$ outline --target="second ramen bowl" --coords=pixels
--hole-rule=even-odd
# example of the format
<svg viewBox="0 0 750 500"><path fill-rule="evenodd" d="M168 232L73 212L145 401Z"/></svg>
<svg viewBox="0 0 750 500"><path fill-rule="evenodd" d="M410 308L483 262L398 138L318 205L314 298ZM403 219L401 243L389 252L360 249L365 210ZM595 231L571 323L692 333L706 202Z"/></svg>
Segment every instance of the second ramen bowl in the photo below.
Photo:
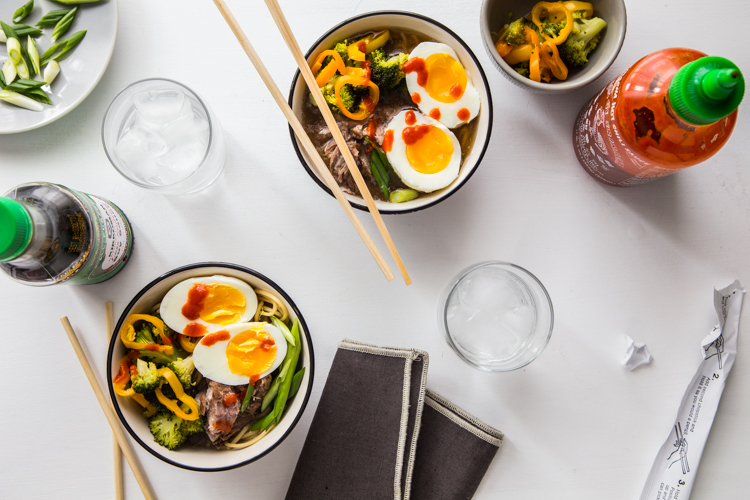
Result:
<svg viewBox="0 0 750 500"><path fill-rule="evenodd" d="M391 203L375 199L375 205L381 214L400 214L413 212L433 206L452 195L465 184L477 169L484 155L490 139L493 117L493 106L488 81L480 64L473 52L461 38L448 28L435 20L415 13L396 11L379 11L359 15L342 22L329 30L318 39L305 55L310 64L322 52L330 48L337 42L365 32L378 31L386 29L418 33L428 40L446 44L454 50L477 90L479 95L480 107L479 115L475 119L477 123L476 135L469 153L463 161L457 178L447 187L428 193L421 193L418 198L402 203ZM310 93L298 70L292 82L289 99L289 103L297 117L302 121L302 107L309 98ZM290 129L293 145L302 164L312 178L322 189L331 194L330 190L311 166L311 161L306 152L300 146L294 132ZM351 205L361 210L368 210L362 197L345 194Z"/></svg>

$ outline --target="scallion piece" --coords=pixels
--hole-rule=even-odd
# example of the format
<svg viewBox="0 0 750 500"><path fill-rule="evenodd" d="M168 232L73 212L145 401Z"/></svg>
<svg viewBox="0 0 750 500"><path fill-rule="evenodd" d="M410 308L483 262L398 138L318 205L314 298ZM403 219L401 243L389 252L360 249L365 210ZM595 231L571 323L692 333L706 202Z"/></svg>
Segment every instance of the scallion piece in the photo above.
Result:
<svg viewBox="0 0 750 500"><path fill-rule="evenodd" d="M273 381L268 391L264 397L261 407L261 411L265 411L265 410L274 400L278 392L279 387L281 382L281 377L277 376Z"/></svg>
<svg viewBox="0 0 750 500"><path fill-rule="evenodd" d="M3 63L2 70L3 78L5 83L8 84L12 83L15 79L17 75L17 71L15 66L12 61L8 59Z"/></svg>
<svg viewBox="0 0 750 500"><path fill-rule="evenodd" d="M6 44L8 39L14 38L20 42L19 38L13 27L10 26L2 21L0 21L0 27L4 33L6 40Z"/></svg>
<svg viewBox="0 0 750 500"><path fill-rule="evenodd" d="M15 31L16 35L20 38L22 36L31 36L35 38L39 37L43 34L41 30L31 26L23 24L14 24L11 28Z"/></svg>
<svg viewBox="0 0 750 500"><path fill-rule="evenodd" d="M55 27L51 36L51 40L53 43L57 41L58 38L66 33L74 19L77 12L78 7L69 10L67 14L62 18L58 22Z"/></svg>
<svg viewBox="0 0 750 500"><path fill-rule="evenodd" d="M21 94L28 97L43 104L52 105L52 103L47 94L40 88L36 88L27 91Z"/></svg>
<svg viewBox="0 0 750 500"><path fill-rule="evenodd" d="M24 93L30 90L37 89L46 84L42 81L31 80L25 79L19 79L14 82L8 84L6 79L6 85L4 89L20 93Z"/></svg>
<svg viewBox="0 0 750 500"><path fill-rule="evenodd" d="M20 42L17 38L11 38L9 37L6 44L7 52L9 58L14 64L18 65L22 60L22 54Z"/></svg>
<svg viewBox="0 0 750 500"><path fill-rule="evenodd" d="M255 389L254 385L248 385L245 396L240 409L240 413L243 413L246 409L251 399Z"/></svg>
<svg viewBox="0 0 750 500"><path fill-rule="evenodd" d="M16 10L14 14L13 21L15 23L20 23L23 19L29 15L33 8L34 4L34 0L30 0L25 4Z"/></svg>
<svg viewBox="0 0 750 500"><path fill-rule="evenodd" d="M52 26L56 24L61 19L72 9L60 9L56 10L53 10L45 14L36 24L37 27L43 27Z"/></svg>
<svg viewBox="0 0 750 500"><path fill-rule="evenodd" d="M401 203L405 202L410 201L418 197L418 191L411 189L397 189L390 193L389 201L393 203Z"/></svg>
<svg viewBox="0 0 750 500"><path fill-rule="evenodd" d="M60 71L60 67L57 61L51 59L45 68L44 72L43 79L46 84L50 85L58 75Z"/></svg>
<svg viewBox="0 0 750 500"><path fill-rule="evenodd" d="M30 98L15 92L3 90L0 90L0 100L33 111L41 111L45 108L41 104Z"/></svg>
<svg viewBox="0 0 750 500"><path fill-rule="evenodd" d="M295 341L288 327L281 321L276 317L272 315L272 321L274 325L280 330L282 334L285 338L288 343L293 346L295 345Z"/></svg>
<svg viewBox="0 0 750 500"><path fill-rule="evenodd" d="M291 398L297 393L301 385L302 380L306 369L306 367L302 367L293 377L292 383L288 397Z"/></svg>
<svg viewBox="0 0 750 500"><path fill-rule="evenodd" d="M65 5L73 5L89 3L96 3L102 0L52 0L57 3Z"/></svg>
<svg viewBox="0 0 750 500"><path fill-rule="evenodd" d="M33 39L30 35L27 38L27 47L26 47L29 58L32 65L36 74L41 74L41 70L39 54L37 48Z"/></svg>
<svg viewBox="0 0 750 500"><path fill-rule="evenodd" d="M76 47L84 37L86 34L86 30L78 32L63 40L55 44L44 53L41 58L41 65L44 66L48 61L53 59L58 61L62 59L65 55Z"/></svg>
<svg viewBox="0 0 750 500"><path fill-rule="evenodd" d="M28 65L23 57L17 65L16 63L16 68L19 78L24 79L29 79L31 75L30 76L30 71Z"/></svg>
<svg viewBox="0 0 750 500"><path fill-rule="evenodd" d="M371 157L371 164L370 166L372 174L384 195L386 200L388 200L390 195L389 187L390 165L385 154L380 150L378 146L367 137L366 141L374 148Z"/></svg>

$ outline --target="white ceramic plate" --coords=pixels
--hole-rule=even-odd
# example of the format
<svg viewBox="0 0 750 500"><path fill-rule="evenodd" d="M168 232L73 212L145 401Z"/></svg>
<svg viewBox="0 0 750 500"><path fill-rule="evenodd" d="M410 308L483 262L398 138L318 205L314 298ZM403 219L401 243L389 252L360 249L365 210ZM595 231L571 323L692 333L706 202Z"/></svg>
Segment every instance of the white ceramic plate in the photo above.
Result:
<svg viewBox="0 0 750 500"><path fill-rule="evenodd" d="M179 268L162 275L142 289L125 309L113 333L109 348L107 379L111 381L119 366L119 361L128 352L117 335L124 321L130 314L146 314L176 284L186 279L204 276L222 275L236 278L246 282L254 288L272 291L282 299L289 312L291 319L297 318L300 323L300 335L302 342L301 365L306 368L298 393L287 404L281 420L271 432L254 445L235 451L221 451L211 448L184 446L177 450L171 451L155 442L141 408L135 403L115 394L110 383L108 387L117 414L126 429L141 446L153 455L170 464L184 469L207 472L228 470L254 462L269 453L287 437L296 425L305 409L311 393L314 374L314 357L311 337L304 319L291 298L280 287L264 276L250 269L233 264L221 263L198 263Z"/></svg>
<svg viewBox="0 0 750 500"><path fill-rule="evenodd" d="M73 23L62 39L81 30L87 30L87 34L73 52L60 62L61 72L53 83L49 95L53 105L44 105L44 110L40 112L30 111L0 101L0 134L8 134L28 131L41 127L62 117L79 105L91 92L100 80L106 70L113 52L116 38L118 22L118 7L117 0L103 0L99 3L79 5L79 10ZM34 26L48 11L70 7L47 0L36 0L32 13L20 23ZM12 17L16 9L22 5L25 1L19 0L15 2L3 1L0 10L0 19L12 25ZM52 45L50 38L54 27L43 28L43 35L35 39L40 55ZM6 45L0 42L0 66L7 58Z"/></svg>

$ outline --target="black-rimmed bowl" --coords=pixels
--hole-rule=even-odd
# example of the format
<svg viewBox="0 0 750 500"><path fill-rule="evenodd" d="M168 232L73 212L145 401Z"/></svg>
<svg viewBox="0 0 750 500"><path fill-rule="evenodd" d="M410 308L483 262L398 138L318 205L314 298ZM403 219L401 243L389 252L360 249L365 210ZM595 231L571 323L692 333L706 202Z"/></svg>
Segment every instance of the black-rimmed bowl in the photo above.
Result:
<svg viewBox="0 0 750 500"><path fill-rule="evenodd" d="M480 96L480 108L476 138L469 154L463 162L458 177L448 187L429 193L421 193L417 199L403 203L392 203L375 200L376 206L381 214L400 214L413 212L430 207L449 197L466 183L480 164L489 143L493 118L493 108L489 85L483 69L473 52L461 38L448 28L435 20L415 13L398 11L377 11L356 16L346 20L332 28L319 38L308 51L306 55L308 62L313 62L319 53L330 48L336 42L360 33L388 28L418 32L453 48L470 76ZM302 120L302 105L307 101L309 92L298 70L292 82L289 98L289 103L298 119ZM324 190L333 196L325 183L312 169L310 160L306 152L302 150L293 131L290 126L290 132L294 148L303 166L314 181ZM345 194L353 207L366 211L367 208L362 197Z"/></svg>
<svg viewBox="0 0 750 500"><path fill-rule="evenodd" d="M252 463L269 453L289 435L299 420L309 400L314 373L314 359L312 341L306 324L299 310L288 294L272 281L256 271L234 264L209 262L189 265L167 272L144 287L131 301L122 314L112 335L107 360L107 378L109 382L118 371L120 359L128 352L119 339L119 331L126 318L131 314L148 313L174 285L186 279L220 274L243 280L253 287L272 291L282 298L292 319L296 317L299 321L303 348L301 358L302 364L306 369L299 391L288 403L279 424L261 440L245 449L229 451L185 445L178 450L171 451L155 442L148 428L148 420L142 415L143 411L138 404L115 394L111 383L107 383L116 412L127 431L143 448L156 457L174 466L190 470L209 472L228 470Z"/></svg>

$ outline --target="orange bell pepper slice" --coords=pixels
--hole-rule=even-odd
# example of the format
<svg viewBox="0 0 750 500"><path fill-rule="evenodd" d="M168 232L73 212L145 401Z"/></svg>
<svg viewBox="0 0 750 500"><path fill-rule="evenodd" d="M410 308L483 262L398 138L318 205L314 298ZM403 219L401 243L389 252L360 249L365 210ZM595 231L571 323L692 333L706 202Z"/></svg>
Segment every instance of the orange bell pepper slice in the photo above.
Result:
<svg viewBox="0 0 750 500"><path fill-rule="evenodd" d="M326 57L332 56L333 60L336 64L336 68L343 76L346 71L346 67L339 53L334 50L326 50L321 53L316 59L312 65L311 70L313 74L317 74L321 70L322 64ZM327 82L330 78L325 81Z"/></svg>
<svg viewBox="0 0 750 500"><path fill-rule="evenodd" d="M571 11L561 2L538 2L533 8L531 13L534 24L541 29L542 25L541 16L544 11L547 11L549 17L556 13L563 13L565 16L566 22L565 26L556 37L550 38L543 34L544 38L556 45L563 44L573 29L573 19Z"/></svg>
<svg viewBox="0 0 750 500"><path fill-rule="evenodd" d="M531 51L529 68L530 70L530 79L537 82L541 82L540 55L539 56L540 48L540 41L538 36L534 30L533 30L527 26L525 28L525 33L527 37L527 40L531 40L533 47Z"/></svg>
<svg viewBox="0 0 750 500"><path fill-rule="evenodd" d="M512 45L508 44L506 40L503 39L496 42L495 47L499 55L503 58L507 56L514 48Z"/></svg>
<svg viewBox="0 0 750 500"><path fill-rule="evenodd" d="M343 114L353 120L357 121L366 119L373 111L379 100L379 87L371 81L366 81L364 77L351 75L346 74L337 80L334 88L336 101L339 108ZM340 91L344 84L350 84L356 86L365 86L369 87L369 98L371 102L361 104L359 110L354 113L348 111L341 100Z"/></svg>
<svg viewBox="0 0 750 500"><path fill-rule="evenodd" d="M559 80L565 80L568 75L568 69L562 60L561 60L557 46L549 40L546 40L541 46L540 54L545 64L551 71L554 76Z"/></svg>

